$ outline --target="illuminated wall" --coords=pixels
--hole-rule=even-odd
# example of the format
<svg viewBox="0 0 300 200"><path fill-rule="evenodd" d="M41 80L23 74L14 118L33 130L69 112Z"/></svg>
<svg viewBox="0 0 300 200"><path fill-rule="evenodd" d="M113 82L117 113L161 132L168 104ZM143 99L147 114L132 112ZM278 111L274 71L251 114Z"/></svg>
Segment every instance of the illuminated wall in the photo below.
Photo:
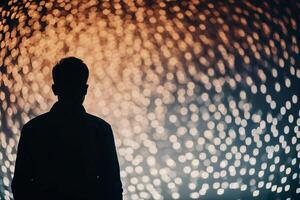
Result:
<svg viewBox="0 0 300 200"><path fill-rule="evenodd" d="M238 0L218 1L199 0L179 1L155 1L129 0L100 3L95 0L43 1L37 2L12 0L5 3L1 2L0 13L0 161L0 199L12 198L10 186L16 157L16 150L22 125L35 116L48 111L56 99L51 90L51 71L54 64L64 56L76 56L84 60L90 68L89 91L84 104L88 112L98 115L112 124L117 145L125 199L238 199L268 199L295 199L300 192L299 176L300 140L299 100L300 96L299 15L300 3L296 1L242 1Z"/></svg>

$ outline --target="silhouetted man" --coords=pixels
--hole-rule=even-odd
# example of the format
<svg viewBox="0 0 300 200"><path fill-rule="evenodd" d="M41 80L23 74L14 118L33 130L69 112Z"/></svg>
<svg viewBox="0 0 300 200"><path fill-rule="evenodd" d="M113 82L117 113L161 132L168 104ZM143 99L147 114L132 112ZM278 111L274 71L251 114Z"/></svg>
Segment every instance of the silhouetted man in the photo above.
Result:
<svg viewBox="0 0 300 200"><path fill-rule="evenodd" d="M52 89L58 100L53 106L50 111L35 118L24 125L21 133L21 137L19 142L14 177L12 183L12 189L15 200L29 200L33 199L44 200L55 200L59 199L64 200L91 200L95 199L114 200L122 199L122 186L120 178L119 165L111 126L103 120L87 113L82 105L88 88L87 81L89 73L87 66L81 60L74 57L63 58L54 68L52 72L54 82Z"/></svg>

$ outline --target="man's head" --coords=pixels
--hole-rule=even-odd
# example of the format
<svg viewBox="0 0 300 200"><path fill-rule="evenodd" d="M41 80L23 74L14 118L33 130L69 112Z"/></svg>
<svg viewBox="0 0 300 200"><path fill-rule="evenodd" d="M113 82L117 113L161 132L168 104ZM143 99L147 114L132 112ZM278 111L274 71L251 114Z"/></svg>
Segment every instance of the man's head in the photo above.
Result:
<svg viewBox="0 0 300 200"><path fill-rule="evenodd" d="M58 96L59 101L66 101L74 103L78 103L82 104L85 96L87 92L88 85L86 84L89 76L89 71L85 63L81 60L77 58L73 57L67 57L60 60L54 67L52 71L53 80L54 84L52 86L53 93Z"/></svg>

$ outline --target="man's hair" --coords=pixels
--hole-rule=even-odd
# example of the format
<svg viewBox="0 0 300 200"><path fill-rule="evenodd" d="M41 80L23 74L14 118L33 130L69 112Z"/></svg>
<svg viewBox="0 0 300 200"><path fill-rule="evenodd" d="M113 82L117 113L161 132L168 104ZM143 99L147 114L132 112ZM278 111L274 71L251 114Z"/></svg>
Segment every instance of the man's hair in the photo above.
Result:
<svg viewBox="0 0 300 200"><path fill-rule="evenodd" d="M82 85L86 84L88 79L89 73L88 67L87 66L82 60L75 57L67 57L62 59L53 67L52 74L54 84L61 86L67 86Z"/></svg>

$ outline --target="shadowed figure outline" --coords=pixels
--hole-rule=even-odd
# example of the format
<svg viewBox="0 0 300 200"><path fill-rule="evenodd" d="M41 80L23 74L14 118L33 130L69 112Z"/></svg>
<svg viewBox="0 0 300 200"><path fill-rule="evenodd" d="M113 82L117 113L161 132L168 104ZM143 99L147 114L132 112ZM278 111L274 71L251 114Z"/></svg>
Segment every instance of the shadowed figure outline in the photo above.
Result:
<svg viewBox="0 0 300 200"><path fill-rule="evenodd" d="M122 184L120 178L120 172L112 128L109 123L98 117L87 113L82 105L88 88L87 82L89 74L87 66L80 59L73 57L67 57L60 60L54 67L52 73L54 83L52 86L53 93L58 97L58 101L54 103L50 111L39 116L31 120L23 126L18 146L17 156L14 175L11 186L15 200L20 200L37 199L41 200L68 199L76 200L111 199L115 200L122 199Z"/></svg>

